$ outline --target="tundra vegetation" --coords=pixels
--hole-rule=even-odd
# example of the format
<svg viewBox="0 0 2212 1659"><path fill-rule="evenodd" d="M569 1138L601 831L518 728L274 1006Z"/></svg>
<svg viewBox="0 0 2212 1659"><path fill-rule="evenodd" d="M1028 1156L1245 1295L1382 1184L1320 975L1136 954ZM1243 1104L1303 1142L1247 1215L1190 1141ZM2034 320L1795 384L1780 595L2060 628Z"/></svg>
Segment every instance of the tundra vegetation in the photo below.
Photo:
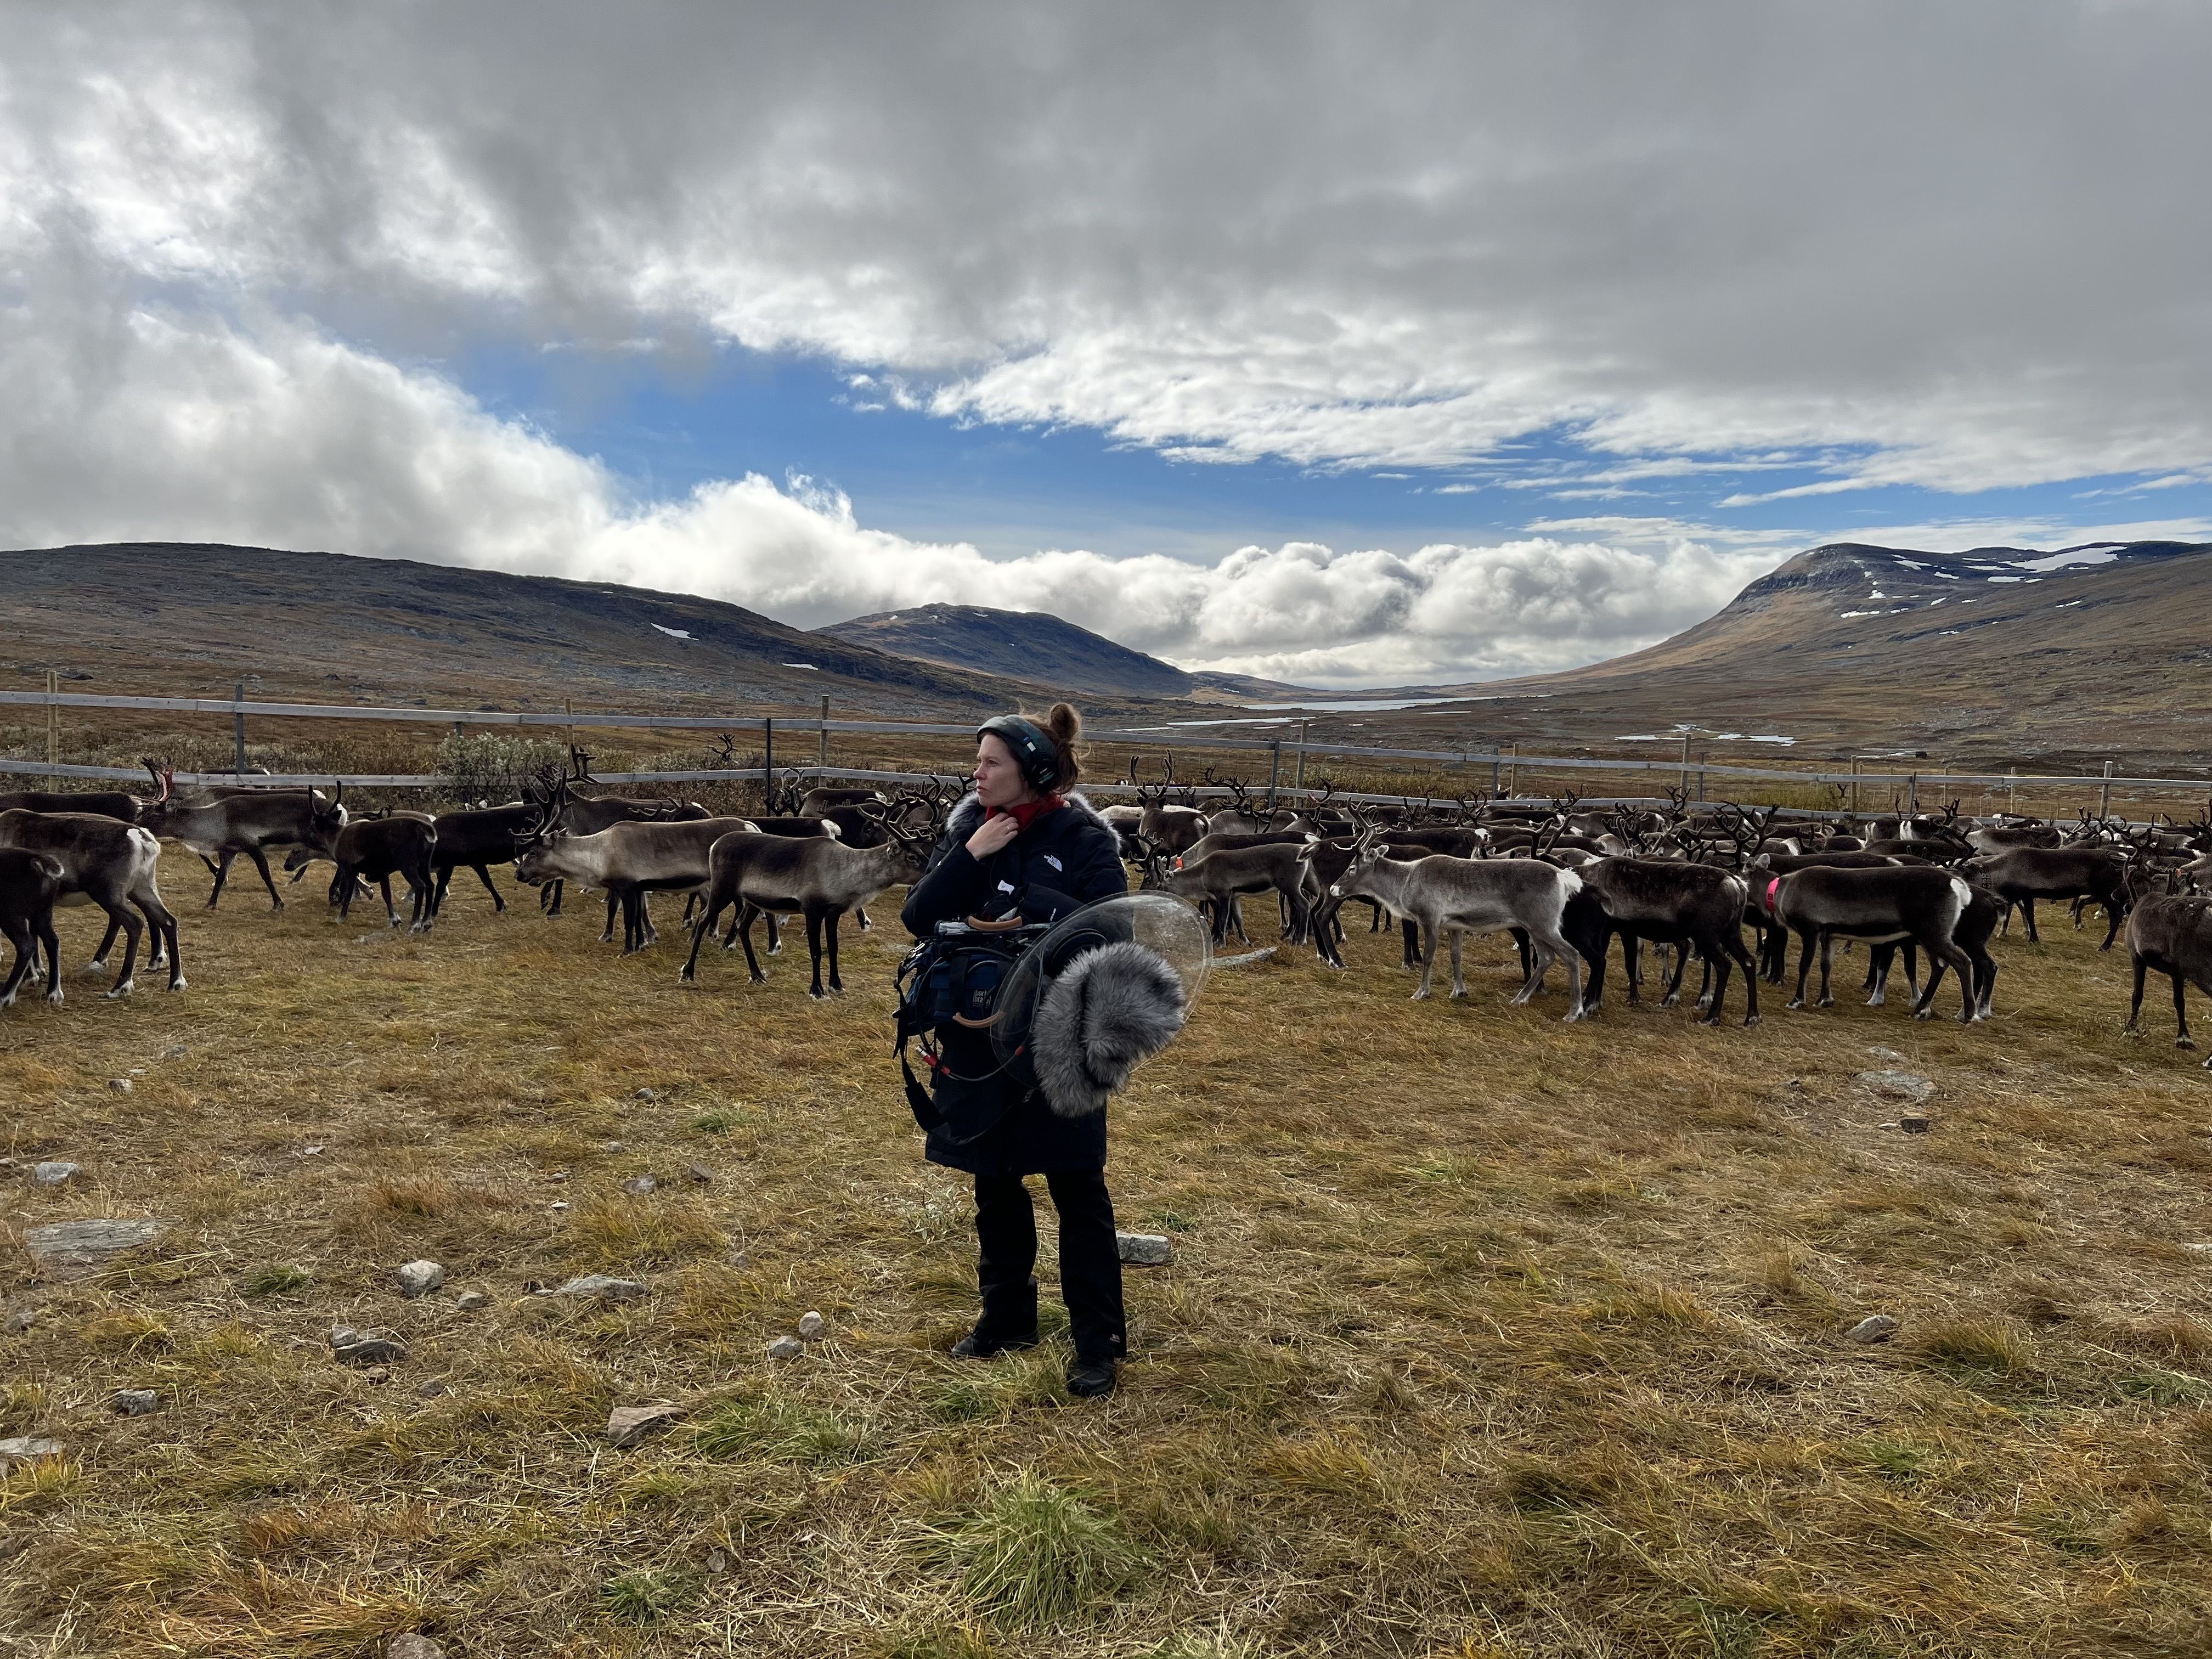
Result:
<svg viewBox="0 0 2212 1659"><path fill-rule="evenodd" d="M985 1366L944 1356L973 1316L973 1240L963 1182L924 1163L888 1056L896 937L848 935L843 998L817 1000L795 957L681 985L679 933L630 955L599 942L596 916L547 917L462 888L420 934L298 903L194 912L189 994L20 1001L0 1019L10 1319L0 1346L0 1436L58 1439L0 1478L0 1630L56 1655L362 1656L415 1629L464 1654L2068 1655L2196 1652L2212 1641L2212 1085L2192 1056L2124 1036L2130 961L2065 925L1990 941L2005 969L1989 1020L1921 1022L1842 994L1834 1006L1706 1028L1686 1008L1610 1000L1571 1025L1565 975L1528 1003L1510 938L1468 939L1468 999L1416 1001L1398 939L1346 928L1324 957L1291 947L1213 976L1188 1030L1112 1106L1121 1224L1174 1240L1170 1265L1131 1271L1132 1364L1103 1407L1063 1395L1064 1340ZM70 1280L33 1273L27 1230L92 1217L174 1218L158 1242ZM662 1433L617 1449L609 1413L667 1401L678 1413ZM64 981L78 978L106 919L60 911ZM340 1364L332 1327L390 1334L405 1351L375 1365ZM630 1300L536 1292L592 1273L641 1284ZM812 1310L826 1326L787 1360L768 1351ZM442 1288L404 1297L399 1267L441 1262ZM174 843L160 867L173 889L201 866ZM1899 1322L1884 1342L1845 1335L1874 1314ZM1906 1130L1899 1086L1933 1089ZM155 1411L120 1414L124 1389L153 1390Z"/></svg>

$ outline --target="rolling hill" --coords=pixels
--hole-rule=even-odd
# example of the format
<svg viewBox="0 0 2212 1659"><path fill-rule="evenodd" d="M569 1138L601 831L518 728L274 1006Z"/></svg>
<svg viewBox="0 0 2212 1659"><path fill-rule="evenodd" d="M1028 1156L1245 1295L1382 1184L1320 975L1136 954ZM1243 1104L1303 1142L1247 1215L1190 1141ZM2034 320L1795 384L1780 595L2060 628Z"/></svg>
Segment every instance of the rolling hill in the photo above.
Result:
<svg viewBox="0 0 2212 1659"><path fill-rule="evenodd" d="M1879 745L1980 767L2013 764L2084 766L2116 757L2136 767L2203 767L2212 709L2212 544L2144 542L2086 545L2050 551L2004 548L1944 553L1838 542L1809 550L1747 586L1716 616L1650 648L1562 674L1425 690L1482 700L1449 708L1407 712L1407 726L1480 722L1499 737L1604 743L1687 736L1700 744L1733 734L1836 754Z"/></svg>
<svg viewBox="0 0 2212 1659"><path fill-rule="evenodd" d="M824 637L915 659L977 672L1006 673L1018 667L1021 676L1073 692L1126 696L1185 697L1201 690L1198 678L1157 658L1116 643L1048 612L1018 612L971 605L934 604L854 618L817 631Z"/></svg>
<svg viewBox="0 0 2212 1659"><path fill-rule="evenodd" d="M827 693L842 710L899 715L1005 706L1035 689L793 629L734 605L638 588L383 559L221 545L148 543L0 552L0 591L8 594L8 630L0 645L0 673L16 684L58 665L82 690L226 696L240 678L253 678L257 694L333 702L496 701L500 706L557 708L564 696L596 708L787 704L806 708Z"/></svg>

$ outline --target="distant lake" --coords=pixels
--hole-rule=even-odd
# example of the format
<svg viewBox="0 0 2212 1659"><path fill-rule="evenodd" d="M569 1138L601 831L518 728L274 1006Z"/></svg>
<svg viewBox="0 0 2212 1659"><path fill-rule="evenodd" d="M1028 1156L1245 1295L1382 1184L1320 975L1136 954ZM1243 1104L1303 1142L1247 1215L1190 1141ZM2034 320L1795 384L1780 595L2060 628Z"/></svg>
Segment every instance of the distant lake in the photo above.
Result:
<svg viewBox="0 0 2212 1659"><path fill-rule="evenodd" d="M1450 702L1499 700L1496 697L1456 696L1436 696L1400 700L1353 700L1301 702L1255 702L1244 706L1256 709L1302 709L1320 712L1351 712L1386 711Z"/></svg>

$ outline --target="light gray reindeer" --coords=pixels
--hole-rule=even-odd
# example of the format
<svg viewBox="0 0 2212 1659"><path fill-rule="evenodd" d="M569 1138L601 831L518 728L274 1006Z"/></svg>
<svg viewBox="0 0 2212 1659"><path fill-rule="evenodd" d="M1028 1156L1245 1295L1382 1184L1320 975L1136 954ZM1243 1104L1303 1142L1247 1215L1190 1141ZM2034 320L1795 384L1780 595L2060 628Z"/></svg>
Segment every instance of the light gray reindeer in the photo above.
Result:
<svg viewBox="0 0 2212 1659"><path fill-rule="evenodd" d="M1577 875L1535 859L1461 859L1441 854L1405 862L1388 857L1379 830L1364 834L1348 868L1328 889L1332 898L1371 896L1403 920L1419 924L1427 942L1422 981L1413 997L1425 1000L1431 993L1437 938L1450 936L1454 998L1465 996L1461 950L1465 933L1522 929L1529 937L1534 968L1512 1004L1523 1005L1535 994L1553 961L1564 960L1570 965L1571 985L1567 1023L1583 1015L1583 961L1559 931L1567 902L1583 886Z"/></svg>

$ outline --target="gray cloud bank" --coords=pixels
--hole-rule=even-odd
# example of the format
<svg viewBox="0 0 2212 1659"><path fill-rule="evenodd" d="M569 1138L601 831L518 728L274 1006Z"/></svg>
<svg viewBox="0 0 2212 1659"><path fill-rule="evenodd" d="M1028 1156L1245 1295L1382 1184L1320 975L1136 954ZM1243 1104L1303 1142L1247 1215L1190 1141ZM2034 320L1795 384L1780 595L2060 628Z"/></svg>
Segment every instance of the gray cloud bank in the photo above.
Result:
<svg viewBox="0 0 2212 1659"><path fill-rule="evenodd" d="M1008 562L866 528L836 494L748 476L672 501L637 501L599 464L478 405L436 364L472 332L574 349L684 352L716 341L820 354L872 372L945 417L1076 424L1195 459L1482 468L1512 439L1563 427L1631 469L1751 454L1822 460L1845 478L1967 490L2130 471L2202 478L2212 457L2212 313L2201 299L2212 225L2197 207L2200 94L2212 13L2161 4L1397 8L604 8L531 4L464 8L9 7L0 105L0 538L16 543L142 535L260 541L627 580L732 598L804 624L933 598L1050 608L1176 660L1343 684L1553 666L1638 644L1704 615L1782 550L1662 526L1407 552L1247 548L1215 567L1051 550Z"/></svg>

